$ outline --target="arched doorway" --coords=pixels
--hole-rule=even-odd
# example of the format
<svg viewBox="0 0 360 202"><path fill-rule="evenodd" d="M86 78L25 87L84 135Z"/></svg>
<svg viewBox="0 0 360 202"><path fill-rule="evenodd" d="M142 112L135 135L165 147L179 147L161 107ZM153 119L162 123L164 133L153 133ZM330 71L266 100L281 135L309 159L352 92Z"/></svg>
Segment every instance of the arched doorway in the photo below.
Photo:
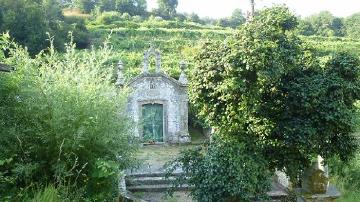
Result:
<svg viewBox="0 0 360 202"><path fill-rule="evenodd" d="M163 142L164 128L164 119L163 115L164 111L163 106L162 104L158 104L154 103L156 104L146 104L142 105L142 109L143 137L143 141L147 142L150 141L159 142Z"/></svg>

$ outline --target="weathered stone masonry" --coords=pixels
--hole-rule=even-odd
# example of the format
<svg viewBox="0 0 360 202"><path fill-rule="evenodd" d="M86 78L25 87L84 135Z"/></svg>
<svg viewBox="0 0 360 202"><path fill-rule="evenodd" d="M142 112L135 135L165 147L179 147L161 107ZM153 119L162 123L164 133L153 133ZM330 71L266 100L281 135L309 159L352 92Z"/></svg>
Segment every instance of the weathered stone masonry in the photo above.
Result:
<svg viewBox="0 0 360 202"><path fill-rule="evenodd" d="M180 143L190 142L190 137L188 133L188 106L187 79L184 70L185 66L182 62L181 66L182 72L179 80L174 79L161 71L161 57L159 52L151 48L144 55L144 64L142 73L126 84L126 86L131 88L132 92L128 100L127 112L136 124L134 133L145 141L144 135L146 130L149 135L162 135L162 139L158 138L154 140L155 142ZM158 117L151 117L153 114L142 114L147 112L143 107L154 106L155 104L158 109ZM148 72L149 62L149 58L151 55L155 55L156 61L156 72ZM119 68L117 85L121 85L124 81L122 75L122 64L120 64ZM144 123L144 117L147 117L150 123ZM151 132L156 130L156 132Z"/></svg>

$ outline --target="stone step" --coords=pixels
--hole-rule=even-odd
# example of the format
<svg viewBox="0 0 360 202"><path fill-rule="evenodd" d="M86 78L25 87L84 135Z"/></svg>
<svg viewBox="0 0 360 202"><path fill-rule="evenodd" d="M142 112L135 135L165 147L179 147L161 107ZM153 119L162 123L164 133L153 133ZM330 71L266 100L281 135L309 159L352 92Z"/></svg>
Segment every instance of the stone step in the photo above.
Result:
<svg viewBox="0 0 360 202"><path fill-rule="evenodd" d="M159 185L144 185L128 186L127 189L128 190L132 192L165 192L169 190L173 186L170 184L163 184ZM183 185L182 187L178 187L174 189L177 191L187 191L191 189L189 188L192 188L187 185Z"/></svg>
<svg viewBox="0 0 360 202"><path fill-rule="evenodd" d="M126 182L127 186L140 185L156 185L167 184L171 184L176 179L173 177L166 178L164 177L142 177L132 178L128 177L126 180Z"/></svg>
<svg viewBox="0 0 360 202"><path fill-rule="evenodd" d="M151 173L131 173L126 175L126 178L131 178L148 177L165 177L165 173L163 172L153 172ZM169 176L178 176L182 174L183 173L177 172L179 173L173 173Z"/></svg>
<svg viewBox="0 0 360 202"><path fill-rule="evenodd" d="M284 191L272 190L268 192L267 191L267 195L273 200L280 200L284 199L289 195Z"/></svg>
<svg viewBox="0 0 360 202"><path fill-rule="evenodd" d="M165 192L169 190L169 189L173 187L169 184L165 185L166 184L161 185L141 185L131 186L127 187L128 190L132 192ZM287 193L283 191L277 191L273 190L267 193L271 200L275 200L276 201L285 199L287 197ZM175 191L188 191L192 188L191 187L187 185L182 185L184 186L175 188Z"/></svg>

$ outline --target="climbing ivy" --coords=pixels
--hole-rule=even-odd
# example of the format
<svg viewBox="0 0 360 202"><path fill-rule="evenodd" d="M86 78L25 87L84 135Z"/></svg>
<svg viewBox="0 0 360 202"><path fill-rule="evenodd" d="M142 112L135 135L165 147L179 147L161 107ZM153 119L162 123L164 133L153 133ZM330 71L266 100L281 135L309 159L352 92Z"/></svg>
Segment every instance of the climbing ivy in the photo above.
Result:
<svg viewBox="0 0 360 202"><path fill-rule="evenodd" d="M259 149L267 160L270 168L284 169L294 182L304 169L308 167L315 156L322 155L326 160L330 157L339 155L343 160L347 160L355 150L356 144L353 134L354 130L355 103L360 97L359 69L360 65L359 58L346 53L335 53L324 58L317 58L314 49L302 41L293 30L297 25L296 17L285 7L274 7L261 11L253 20L242 27L237 34L223 42L205 42L196 57L196 64L191 76L191 101L200 115L221 134L240 137L245 137L256 142Z"/></svg>
<svg viewBox="0 0 360 202"><path fill-rule="evenodd" d="M217 134L212 136L212 142L201 147L181 153L179 157L170 163L167 168L168 178L176 169L181 168L184 172L176 176L175 187L185 184L193 187L191 193L192 197L197 201L209 202L216 201L249 201L267 199L266 191L270 191L270 184L271 174L266 166L266 161L261 154L256 148L253 143L246 143L234 137L228 137Z"/></svg>

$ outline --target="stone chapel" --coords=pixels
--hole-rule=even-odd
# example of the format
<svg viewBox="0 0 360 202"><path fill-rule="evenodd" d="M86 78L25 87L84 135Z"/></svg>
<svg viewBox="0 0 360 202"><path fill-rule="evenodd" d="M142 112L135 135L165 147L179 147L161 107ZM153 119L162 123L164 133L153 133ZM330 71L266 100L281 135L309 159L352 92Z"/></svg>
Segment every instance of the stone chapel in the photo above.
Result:
<svg viewBox="0 0 360 202"><path fill-rule="evenodd" d="M127 112L135 123L135 129L134 133L145 143L186 143L191 141L188 131L188 96L187 92L188 82L184 71L185 67L185 63L180 63L181 73L179 80L172 78L162 71L161 66L161 53L153 48L151 48L144 53L144 59L142 73L125 84L122 70L123 72L123 64L119 61L118 70L118 77L116 85L130 87L131 93L128 99ZM155 56L156 68L155 72L149 72L149 59L151 56Z"/></svg>

